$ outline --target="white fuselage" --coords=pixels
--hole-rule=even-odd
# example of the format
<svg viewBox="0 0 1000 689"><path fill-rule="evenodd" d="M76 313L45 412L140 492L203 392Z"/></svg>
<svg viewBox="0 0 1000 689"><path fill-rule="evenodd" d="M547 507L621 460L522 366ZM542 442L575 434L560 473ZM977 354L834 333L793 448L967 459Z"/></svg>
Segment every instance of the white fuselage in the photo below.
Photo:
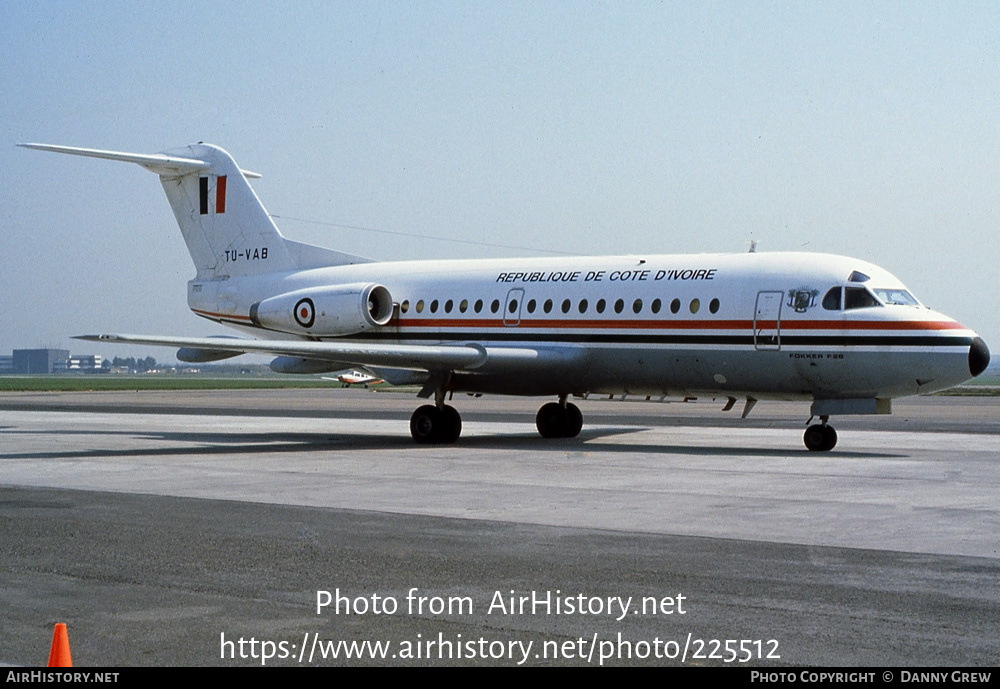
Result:
<svg viewBox="0 0 1000 689"><path fill-rule="evenodd" d="M454 373L451 390L535 395L576 394L710 395L792 399L866 399L898 397L948 388L970 378L970 348L977 335L950 318L916 303L892 303L873 295L906 293L906 287L894 276L872 264L840 256L798 253L717 254L369 263L208 281L193 280L189 285L189 305L197 314L261 335L249 316L252 305L272 296L335 285L373 283L386 287L396 307L388 324L332 339L290 320L288 327L269 328L268 337L402 344L478 344L496 351L511 347L543 350L546 355L513 363L495 356L474 371ZM835 305L829 291L843 288ZM872 296L859 303L861 290Z"/></svg>

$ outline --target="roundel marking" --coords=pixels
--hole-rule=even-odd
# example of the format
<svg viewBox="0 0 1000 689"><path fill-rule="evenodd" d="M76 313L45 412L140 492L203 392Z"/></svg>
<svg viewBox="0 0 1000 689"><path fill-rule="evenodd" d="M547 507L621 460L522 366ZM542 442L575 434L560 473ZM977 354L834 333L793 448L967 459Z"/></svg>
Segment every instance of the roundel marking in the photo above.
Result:
<svg viewBox="0 0 1000 689"><path fill-rule="evenodd" d="M308 328L313 326L315 318L315 311L313 301L309 298L303 298L297 302L294 308L294 317L297 323L303 327Z"/></svg>

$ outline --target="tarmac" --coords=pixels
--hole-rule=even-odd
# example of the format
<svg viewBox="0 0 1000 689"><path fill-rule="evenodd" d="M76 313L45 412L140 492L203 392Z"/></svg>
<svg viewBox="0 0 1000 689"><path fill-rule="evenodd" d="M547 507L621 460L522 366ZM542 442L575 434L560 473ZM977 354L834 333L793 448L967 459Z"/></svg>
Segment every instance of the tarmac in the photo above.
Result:
<svg viewBox="0 0 1000 689"><path fill-rule="evenodd" d="M359 389L218 392L0 393L0 664L43 665L55 622L67 622L75 664L106 667L201 665L638 665L911 667L996 665L1000 655L1000 398L934 397L896 401L892 417L834 417L841 442L829 453L809 453L801 443L809 405L760 402L746 420L713 400L684 404L583 400L584 430L576 439L544 440L533 429L539 399L455 397L465 428L455 446L416 446L408 436L408 417L419 401L410 395Z"/></svg>

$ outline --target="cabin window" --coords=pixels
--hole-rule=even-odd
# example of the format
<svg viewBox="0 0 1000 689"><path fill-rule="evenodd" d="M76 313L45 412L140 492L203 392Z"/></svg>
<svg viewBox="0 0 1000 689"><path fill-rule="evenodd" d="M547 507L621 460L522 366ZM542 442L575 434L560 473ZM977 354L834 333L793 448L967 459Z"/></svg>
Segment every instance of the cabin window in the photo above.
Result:
<svg viewBox="0 0 1000 689"><path fill-rule="evenodd" d="M452 311L453 305L453 300L449 299L450 300L447 300L445 304L444 309L446 313L450 313Z"/></svg>
<svg viewBox="0 0 1000 689"><path fill-rule="evenodd" d="M418 314L422 312L424 308L424 302L423 300L419 300L416 304L416 311Z"/></svg>
<svg viewBox="0 0 1000 689"><path fill-rule="evenodd" d="M709 309L712 314L716 314L719 310L720 306L720 300L717 298L713 298L710 303Z"/></svg>
<svg viewBox="0 0 1000 689"><path fill-rule="evenodd" d="M484 304L482 299L478 299L475 303L474 307L474 311L477 313L481 312Z"/></svg>
<svg viewBox="0 0 1000 689"><path fill-rule="evenodd" d="M498 312L500 308L500 304L499 300L494 299L491 304L491 311L492 313L496 313Z"/></svg>
<svg viewBox="0 0 1000 689"><path fill-rule="evenodd" d="M460 302L459 309L461 313L465 313L467 311L468 307L468 300L464 299Z"/></svg>
<svg viewBox="0 0 1000 689"><path fill-rule="evenodd" d="M624 301L621 299L617 299L614 305L614 309L616 313L621 314L624 309Z"/></svg>
<svg viewBox="0 0 1000 689"><path fill-rule="evenodd" d="M651 304L651 310L653 314L658 314L661 308L661 300L658 298L653 300Z"/></svg>
<svg viewBox="0 0 1000 689"><path fill-rule="evenodd" d="M879 306L881 305L875 297L866 289L862 287L844 287L844 309L847 310Z"/></svg>
<svg viewBox="0 0 1000 689"><path fill-rule="evenodd" d="M696 314L700 307L700 300L696 298L692 299L689 305L689 309L692 314Z"/></svg>
<svg viewBox="0 0 1000 689"><path fill-rule="evenodd" d="M581 314L586 313L588 306L588 300L582 299L579 303L578 309Z"/></svg>
<svg viewBox="0 0 1000 689"><path fill-rule="evenodd" d="M432 313L436 313L439 303L436 299L431 302L430 307L430 312Z"/></svg>
<svg viewBox="0 0 1000 689"><path fill-rule="evenodd" d="M670 309L673 314L676 314L680 311L681 303L679 299L676 298L671 301Z"/></svg>
<svg viewBox="0 0 1000 689"><path fill-rule="evenodd" d="M543 310L546 314L551 312L553 304L552 300L548 299L544 302L543 306Z"/></svg>
<svg viewBox="0 0 1000 689"><path fill-rule="evenodd" d="M568 313L570 310L571 306L571 302L569 299L565 299L562 303L561 309L564 314Z"/></svg>
<svg viewBox="0 0 1000 689"><path fill-rule="evenodd" d="M824 309L838 311L841 309L841 293L842 289L838 286L830 289L823 298L822 305Z"/></svg>
<svg viewBox="0 0 1000 689"><path fill-rule="evenodd" d="M639 314L642 309L643 303L641 299L636 299L633 304L632 309L635 314Z"/></svg>
<svg viewBox="0 0 1000 689"><path fill-rule="evenodd" d="M596 304L596 310L600 315L605 311L606 305L606 301L600 298Z"/></svg>
<svg viewBox="0 0 1000 689"><path fill-rule="evenodd" d="M528 313L534 313L537 304L535 299L532 299L527 302L526 307Z"/></svg>
<svg viewBox="0 0 1000 689"><path fill-rule="evenodd" d="M400 312L404 314L409 310L409 302L408 300L404 300L400 305Z"/></svg>

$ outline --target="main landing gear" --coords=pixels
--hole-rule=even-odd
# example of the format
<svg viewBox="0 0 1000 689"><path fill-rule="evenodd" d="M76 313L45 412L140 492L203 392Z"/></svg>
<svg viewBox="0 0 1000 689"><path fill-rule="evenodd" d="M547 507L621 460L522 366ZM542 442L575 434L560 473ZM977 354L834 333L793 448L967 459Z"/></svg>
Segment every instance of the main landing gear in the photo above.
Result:
<svg viewBox="0 0 1000 689"><path fill-rule="evenodd" d="M454 443L460 436L462 428L461 416L455 408L444 404L443 393L436 405L424 405L415 410L410 420L410 429L413 439L419 444L443 444ZM547 403L540 408L536 416L536 426L541 436L547 438L574 438L580 433L583 423L583 414L575 404L565 402L567 397L561 396L559 402Z"/></svg>
<svg viewBox="0 0 1000 689"><path fill-rule="evenodd" d="M811 451L828 451L833 449L837 442L837 434L833 427L828 425L828 416L820 416L821 423L810 425L806 430L804 436L804 445Z"/></svg>
<svg viewBox="0 0 1000 689"><path fill-rule="evenodd" d="M536 426L541 436L547 438L569 438L576 437L582 429L583 421L582 413L578 407L571 403L566 403L566 396L561 396L559 402L547 403L540 408L536 416Z"/></svg>
<svg viewBox="0 0 1000 689"><path fill-rule="evenodd" d="M454 443L459 438L462 428L462 421L459 413L455 408L442 404L441 406L429 405L423 405L416 410L411 417L410 424L411 435L416 442L420 444Z"/></svg>

